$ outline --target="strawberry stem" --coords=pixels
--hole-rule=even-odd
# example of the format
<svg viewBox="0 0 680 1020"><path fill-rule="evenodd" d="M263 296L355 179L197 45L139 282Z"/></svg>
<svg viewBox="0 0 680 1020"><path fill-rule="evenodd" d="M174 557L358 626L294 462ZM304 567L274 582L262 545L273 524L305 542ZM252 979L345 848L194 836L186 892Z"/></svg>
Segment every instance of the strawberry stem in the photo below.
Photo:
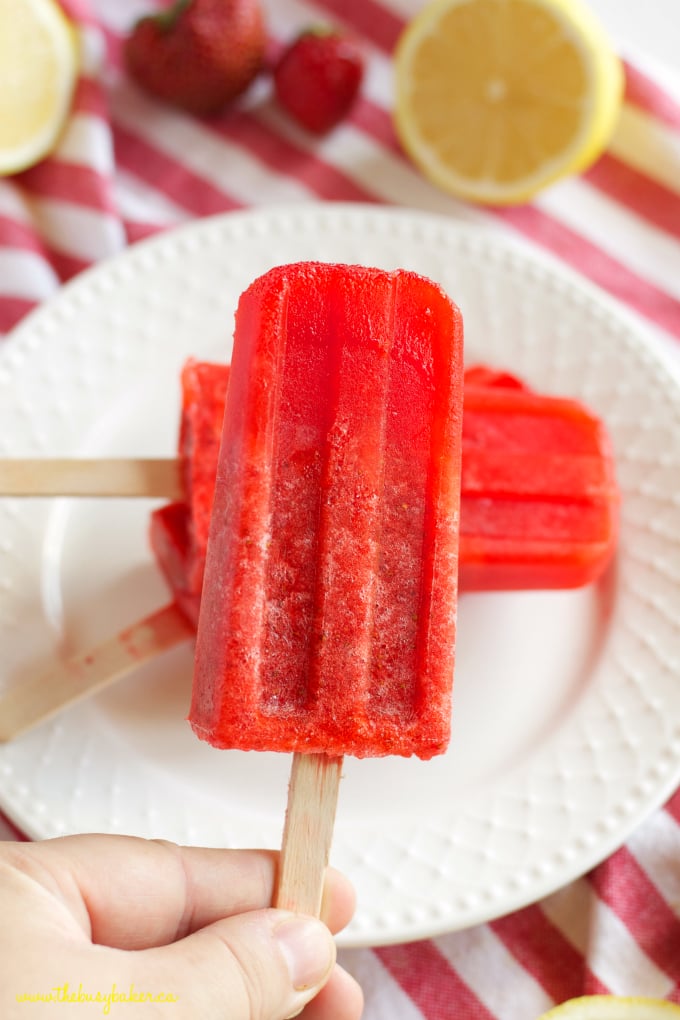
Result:
<svg viewBox="0 0 680 1020"><path fill-rule="evenodd" d="M173 29L176 23L184 12L191 4L194 0L178 0L167 10L159 13L152 18L155 22L161 31L169 31Z"/></svg>

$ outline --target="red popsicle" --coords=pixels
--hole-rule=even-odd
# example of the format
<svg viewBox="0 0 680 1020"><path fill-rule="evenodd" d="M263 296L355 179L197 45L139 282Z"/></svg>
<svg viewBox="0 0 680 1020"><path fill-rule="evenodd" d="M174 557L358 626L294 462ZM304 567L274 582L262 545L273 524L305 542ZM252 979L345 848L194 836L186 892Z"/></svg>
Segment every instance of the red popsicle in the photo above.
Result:
<svg viewBox="0 0 680 1020"><path fill-rule="evenodd" d="M605 570L615 551L619 503L611 445L603 422L577 402L531 393L517 376L477 364L465 371L459 587L460 591L575 587L595 581ZM207 537L229 367L191 361L182 372L183 404L180 451L187 487L187 504L169 504L152 515L151 540L159 564L179 604L195 626L198 616Z"/></svg>
<svg viewBox="0 0 680 1020"><path fill-rule="evenodd" d="M303 262L273 270L250 286L239 302L198 629L190 721L197 735L218 747L364 756L395 754L428 758L445 750L449 739L455 638L462 412L462 322L457 308L437 285L413 273Z"/></svg>
<svg viewBox="0 0 680 1020"><path fill-rule="evenodd" d="M617 541L619 495L615 477L614 455L604 423L577 401L532 393L514 376L485 377L480 387L482 368L466 374L464 409L460 565L459 583L462 590L561 589L581 587L599 578L611 560Z"/></svg>

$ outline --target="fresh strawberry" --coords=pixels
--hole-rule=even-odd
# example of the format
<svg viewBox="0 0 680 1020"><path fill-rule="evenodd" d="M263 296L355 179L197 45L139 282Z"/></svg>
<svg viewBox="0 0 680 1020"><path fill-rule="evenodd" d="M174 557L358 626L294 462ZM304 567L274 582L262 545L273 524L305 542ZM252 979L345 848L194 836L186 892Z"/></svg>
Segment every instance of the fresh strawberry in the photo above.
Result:
<svg viewBox="0 0 680 1020"><path fill-rule="evenodd" d="M125 43L125 60L130 73L142 87L159 98L198 114L208 114L218 112L248 87L263 66L266 41L264 18L258 0L178 0L166 11L139 19Z"/></svg>
<svg viewBox="0 0 680 1020"><path fill-rule="evenodd" d="M319 134L327 132L346 116L355 100L362 80L364 65L363 56L357 44L343 33L330 29L307 29L285 49L274 69L275 92L280 105L307 130Z"/></svg>

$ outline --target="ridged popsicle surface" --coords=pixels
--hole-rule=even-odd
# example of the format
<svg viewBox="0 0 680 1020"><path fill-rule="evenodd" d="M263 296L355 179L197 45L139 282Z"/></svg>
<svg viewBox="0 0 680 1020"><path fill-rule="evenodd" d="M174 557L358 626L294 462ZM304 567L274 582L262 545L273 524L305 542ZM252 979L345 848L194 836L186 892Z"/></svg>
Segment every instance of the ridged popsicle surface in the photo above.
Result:
<svg viewBox="0 0 680 1020"><path fill-rule="evenodd" d="M364 756L390 754L429 756L444 750L449 739L456 619L462 411L462 324L459 311L435 283L408 272L308 263L273 270L248 288L239 305L201 608L190 720L197 734L217 746Z"/></svg>

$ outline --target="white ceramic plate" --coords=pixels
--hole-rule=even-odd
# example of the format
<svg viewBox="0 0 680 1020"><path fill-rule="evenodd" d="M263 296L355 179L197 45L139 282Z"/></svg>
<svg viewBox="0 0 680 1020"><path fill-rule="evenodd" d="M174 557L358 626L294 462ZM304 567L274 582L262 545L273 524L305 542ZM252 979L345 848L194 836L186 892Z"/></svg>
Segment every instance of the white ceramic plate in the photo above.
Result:
<svg viewBox="0 0 680 1020"><path fill-rule="evenodd" d="M178 373L187 354L227 359L235 302L250 280L273 265L307 258L413 268L440 281L464 311L468 363L480 359L512 369L542 390L580 397L607 420L614 440L623 495L621 544L615 566L599 586L576 592L467 595L461 599L452 745L448 754L429 763L391 759L346 762L332 859L358 886L359 909L343 944L377 944L418 938L488 920L541 897L608 855L680 779L680 634L677 611L680 588L680 385L625 314L580 280L494 232L474 230L428 215L362 206L304 205L206 219L131 249L121 257L82 276L19 327L0 353L0 455L169 454L174 452L179 406ZM8 813L34 838L85 830L119 831L214 845L279 845L290 761L282 755L215 751L194 738L185 720L190 687L191 649L187 644L0 751L0 801ZM149 502L0 500L0 638L3 686L114 633L168 599L145 540Z"/></svg>

